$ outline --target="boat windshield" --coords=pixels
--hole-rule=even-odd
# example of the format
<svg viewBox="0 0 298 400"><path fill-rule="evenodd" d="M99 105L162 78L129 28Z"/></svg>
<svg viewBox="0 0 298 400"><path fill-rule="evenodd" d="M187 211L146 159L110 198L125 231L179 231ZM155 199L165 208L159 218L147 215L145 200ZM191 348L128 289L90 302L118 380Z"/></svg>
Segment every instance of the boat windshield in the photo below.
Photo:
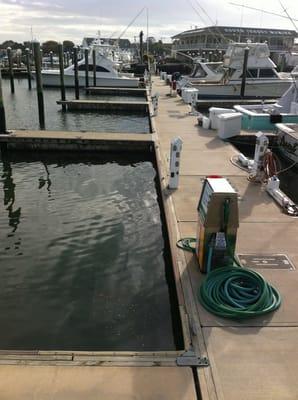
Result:
<svg viewBox="0 0 298 400"><path fill-rule="evenodd" d="M194 67L193 71L191 75L192 78L204 78L207 74L203 68L202 68L201 64L196 64Z"/></svg>
<svg viewBox="0 0 298 400"><path fill-rule="evenodd" d="M223 65L223 63L207 63L206 66L213 72L217 74L222 73L224 72Z"/></svg>

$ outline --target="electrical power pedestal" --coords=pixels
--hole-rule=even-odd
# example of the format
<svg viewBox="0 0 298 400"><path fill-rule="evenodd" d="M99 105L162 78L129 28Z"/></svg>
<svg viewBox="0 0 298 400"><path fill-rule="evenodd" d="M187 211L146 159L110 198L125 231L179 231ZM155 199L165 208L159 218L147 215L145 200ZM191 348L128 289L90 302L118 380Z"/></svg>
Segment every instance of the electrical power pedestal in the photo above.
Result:
<svg viewBox="0 0 298 400"><path fill-rule="evenodd" d="M215 268L230 265L234 255L236 243L237 232L239 225L238 197L236 192L227 179L220 177L209 177L205 179L198 207L197 241L196 252L201 272L206 273Z"/></svg>

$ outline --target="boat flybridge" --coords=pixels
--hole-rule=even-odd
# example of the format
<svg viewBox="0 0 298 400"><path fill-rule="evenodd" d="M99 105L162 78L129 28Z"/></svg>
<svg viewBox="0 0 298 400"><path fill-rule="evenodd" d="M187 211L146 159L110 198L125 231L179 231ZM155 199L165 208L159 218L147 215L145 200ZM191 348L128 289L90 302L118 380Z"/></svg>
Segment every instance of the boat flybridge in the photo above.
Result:
<svg viewBox="0 0 298 400"><path fill-rule="evenodd" d="M288 89L293 81L292 77L287 77L283 78L276 70L276 66L270 58L270 52L267 43L234 43L229 45L225 55L223 65L224 73L219 82L211 83L194 83L188 82L186 86L198 89L198 99L210 99L215 98L232 99L239 98L241 94L241 88L245 48L249 48L246 77L245 98L278 98Z"/></svg>
<svg viewBox="0 0 298 400"><path fill-rule="evenodd" d="M113 87L139 87L139 79L132 76L132 74L123 74L118 71L119 65L116 52L111 46L103 44L97 41L95 41L91 46L88 57L89 79L91 86L93 83L93 69L92 50L95 49L96 53L96 86ZM49 69L47 70L42 70L42 78L44 86L60 86L60 72L56 69ZM64 69L64 81L66 87L74 87L74 65L71 65ZM84 58L78 62L78 66L79 86L84 87L85 85L85 60Z"/></svg>

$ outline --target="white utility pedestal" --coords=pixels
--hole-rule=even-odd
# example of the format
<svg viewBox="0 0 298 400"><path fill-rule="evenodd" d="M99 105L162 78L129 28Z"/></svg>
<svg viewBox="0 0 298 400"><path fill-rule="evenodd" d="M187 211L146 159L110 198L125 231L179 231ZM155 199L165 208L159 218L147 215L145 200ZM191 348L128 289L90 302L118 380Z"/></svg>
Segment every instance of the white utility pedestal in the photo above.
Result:
<svg viewBox="0 0 298 400"><path fill-rule="evenodd" d="M170 174L169 183L168 185L169 189L178 189L179 179L180 162L182 147L183 141L179 136L171 141L170 163Z"/></svg>
<svg viewBox="0 0 298 400"><path fill-rule="evenodd" d="M256 143L254 157L254 162L251 173L250 177L254 179L254 181L258 182L262 182L263 176L263 165L264 157L267 151L269 143L269 139L267 137L263 132L259 131L256 135Z"/></svg>

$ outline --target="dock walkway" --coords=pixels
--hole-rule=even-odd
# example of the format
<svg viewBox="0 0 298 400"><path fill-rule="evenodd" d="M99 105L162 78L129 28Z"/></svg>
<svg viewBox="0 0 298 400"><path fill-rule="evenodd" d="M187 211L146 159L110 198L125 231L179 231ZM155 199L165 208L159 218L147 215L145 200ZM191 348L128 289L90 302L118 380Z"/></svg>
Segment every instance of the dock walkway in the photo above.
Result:
<svg viewBox="0 0 298 400"><path fill-rule="evenodd" d="M193 372L190 367L177 367L175 354L141 354L125 352L120 355L116 353L74 355L68 352L21 352L13 353L0 351L0 400L34 399L71 400L80 399L93 400L97 399L188 400L298 400L298 311L298 276L297 269L257 269L280 291L283 301L281 308L273 314L240 323L215 317L204 310L197 301L197 292L203 278L193 255L174 248L173 259L175 270L178 264L179 294L183 294L189 325L188 335L196 352L209 358L210 366L197 368L201 392L198 396ZM180 184L176 191L163 190L169 221L171 243L181 237L196 235L197 207L204 177L210 174L219 174L228 178L239 194L240 225L237 246L237 253L286 254L297 268L298 264L298 220L287 216L259 186L248 182L246 173L233 165L230 160L237 152L232 145L218 139L215 132L198 128L196 117L189 115L190 107L184 104L180 98L169 97L169 87L157 78L153 79L153 92L159 92L159 111L154 120L153 134L134 134L82 132L15 131L9 135L1 135L0 140L13 148L26 147L36 149L64 147L72 150L109 149L127 151L127 142L132 150L148 148L156 140L156 147L161 158L162 183L168 182L168 160L171 140L179 135L183 141L183 149L181 155Z"/></svg>
<svg viewBox="0 0 298 400"><path fill-rule="evenodd" d="M203 309L197 299L197 292L202 280L195 257L177 249L178 257L190 282L199 323L198 331L200 332L201 348L205 349L210 362L210 368L200 368L198 372L203 399L240 400L298 400L298 314L297 310L298 298L298 270L276 269L258 269L282 294L282 307L273 314L240 323L215 317ZM170 197L173 204L173 213L178 237L196 236L197 207L204 177L209 174L219 174L228 178L239 194L240 227L238 233L237 252L245 254L253 253L262 254L282 253L287 255L297 268L298 264L298 220L284 214L271 198L259 186L249 182L245 172L232 165L230 158L238 152L231 144L222 141L216 137L216 132L199 128L195 117L188 115L190 107L184 104L180 98L169 97L169 87L162 81L155 77L153 91L159 93L159 113L155 120L159 143L167 171L171 139L180 136L183 141L179 188L171 193ZM195 320L196 316L190 314L189 318Z"/></svg>

